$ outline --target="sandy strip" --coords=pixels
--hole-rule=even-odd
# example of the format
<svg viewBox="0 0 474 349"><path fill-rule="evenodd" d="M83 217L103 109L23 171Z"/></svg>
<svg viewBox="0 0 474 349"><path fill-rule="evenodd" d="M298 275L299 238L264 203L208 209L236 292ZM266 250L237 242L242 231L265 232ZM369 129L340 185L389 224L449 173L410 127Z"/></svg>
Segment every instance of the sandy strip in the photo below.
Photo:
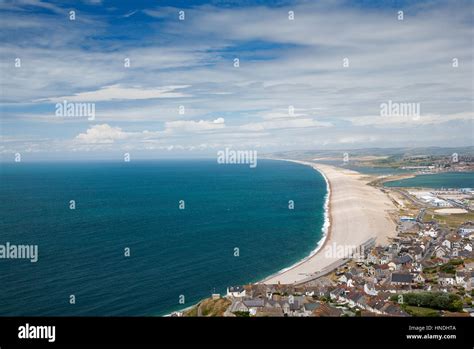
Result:
<svg viewBox="0 0 474 349"><path fill-rule="evenodd" d="M387 237L396 235L396 225L389 216L388 212L397 210L386 194L375 188L367 185L368 177L357 172L332 166L299 161L294 161L308 165L321 172L327 179L330 187L329 214L330 225L328 234L323 245L316 253L293 266L263 280L264 284L291 284L303 280L320 271L340 259L340 251L347 251L364 243L371 238L376 238L379 244L387 243ZM329 254L328 249L335 253Z"/></svg>
<svg viewBox="0 0 474 349"><path fill-rule="evenodd" d="M468 213L468 211L464 209L458 208L444 208L442 209L438 209L434 211L435 213L447 215L452 214L461 214Z"/></svg>

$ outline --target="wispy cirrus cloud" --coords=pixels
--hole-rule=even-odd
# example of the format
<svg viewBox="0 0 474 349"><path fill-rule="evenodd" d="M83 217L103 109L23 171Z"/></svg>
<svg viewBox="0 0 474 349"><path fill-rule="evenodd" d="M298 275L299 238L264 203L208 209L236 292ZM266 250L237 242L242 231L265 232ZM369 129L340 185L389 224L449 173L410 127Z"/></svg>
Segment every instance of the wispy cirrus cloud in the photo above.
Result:
<svg viewBox="0 0 474 349"><path fill-rule="evenodd" d="M77 101L99 102L102 101L125 100L141 100L145 99L168 98L188 97L188 95L178 91L191 86L187 85L175 86L168 86L152 89L146 89L135 87L123 87L119 85L111 85L109 86L105 86L97 90L78 93L73 95L41 99L35 101L38 102L61 102L65 100L72 102Z"/></svg>
<svg viewBox="0 0 474 349"><path fill-rule="evenodd" d="M448 141L451 137L444 130L457 134L456 143L465 145L472 143L473 119L472 94L472 3L463 0L454 6L442 1L429 1L403 6L405 19L399 22L396 7L369 8L346 1L309 3L299 2L271 6L250 2L241 7L208 5L183 7L120 8L106 11L98 4L78 9L80 21L72 22L67 19L67 8L39 0L3 3L0 54L0 73L6 77L2 83L2 113L5 131L21 140L26 125L34 125L38 138L54 140L54 147L63 142L100 138L104 133L106 142L96 142L94 151L112 144L130 147L177 146L199 149L198 145L207 144L206 148L234 144L273 150L295 148L362 146L403 146L415 140L421 145L432 145ZM112 128L95 129L84 121L52 118L53 103L65 101L96 102L97 121ZM380 117L380 104L389 100L420 103L422 112L419 119ZM185 21L178 20L178 11L184 9ZM293 10L296 18L290 22L287 14ZM15 58L21 58L21 68L15 68ZM124 67L124 59L130 60L130 67ZM240 59L239 67L234 66L234 58ZM290 106L294 108L293 115L287 114ZM177 112L182 105L185 112ZM346 58L349 66L342 65Z"/></svg>

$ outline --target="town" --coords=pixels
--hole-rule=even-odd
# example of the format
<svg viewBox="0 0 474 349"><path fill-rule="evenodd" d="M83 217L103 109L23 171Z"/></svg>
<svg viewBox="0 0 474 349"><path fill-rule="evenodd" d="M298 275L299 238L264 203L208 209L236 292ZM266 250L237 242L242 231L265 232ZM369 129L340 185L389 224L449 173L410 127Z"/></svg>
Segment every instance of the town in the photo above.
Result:
<svg viewBox="0 0 474 349"><path fill-rule="evenodd" d="M399 210L397 217L397 234L387 245L381 246L371 241L328 271L318 273L299 284L279 284L269 285L261 283L228 287L225 296L216 294L183 312L176 312L172 316L242 316L246 317L273 316L298 317L319 316L323 317L364 316L474 316L473 300L474 270L474 221L464 219L472 216L472 200L474 192L470 189L452 189L428 192L421 196L411 189L382 188L396 204ZM449 219L457 215L436 211L441 207L461 207L467 212L456 219ZM447 205L441 205L437 200L446 200Z"/></svg>

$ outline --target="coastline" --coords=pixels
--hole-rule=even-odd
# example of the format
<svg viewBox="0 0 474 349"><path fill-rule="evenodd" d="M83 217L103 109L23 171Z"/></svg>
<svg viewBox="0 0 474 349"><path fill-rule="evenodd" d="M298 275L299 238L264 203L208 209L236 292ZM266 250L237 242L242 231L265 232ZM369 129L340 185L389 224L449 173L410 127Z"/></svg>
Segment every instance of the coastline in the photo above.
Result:
<svg viewBox="0 0 474 349"><path fill-rule="evenodd" d="M281 274L289 271L304 263L315 255L321 250L325 247L327 241L331 233L331 212L330 205L331 189L331 185L329 180L325 174L321 171L313 167L311 163L303 161L287 159L270 159L272 160L276 160L292 162L307 166L309 166L322 175L326 183L326 191L324 206L324 221L323 225L321 229L322 233L322 237L317 243L315 248L307 256L288 267L286 267L268 276L263 279L254 283L266 283L266 281L271 279Z"/></svg>
<svg viewBox="0 0 474 349"><path fill-rule="evenodd" d="M316 171L322 175L326 183L326 192L324 204L324 222L321 228L323 234L321 238L317 243L316 247L307 256L288 267L286 267L270 275L259 281L250 282L256 284L261 283L265 283L265 281L282 273L284 273L294 268L303 263L315 255L322 249L323 249L330 234L331 211L330 207L330 203L331 187L330 182L326 175L321 171L314 168L312 163L297 160L268 158L268 160L272 160L285 161L297 163L303 165L312 167ZM200 303L198 301L197 303L161 316L164 317L169 317L186 311Z"/></svg>
<svg viewBox="0 0 474 349"><path fill-rule="evenodd" d="M328 259L323 263L319 263L323 254L323 250L329 243L345 245L358 246L365 242L369 236L357 234L347 234L346 239L341 239L339 228L337 236L333 233L334 227L333 223L335 219L341 217L341 212L334 204L333 187L331 177L327 172L328 168L339 173L343 172L345 176L353 177L357 177L357 181L350 183L352 187L363 189L362 197L365 197L367 190L370 194L377 193L376 204L376 211L371 213L378 215L385 213L386 209L381 212L379 202L393 205L385 194L375 188L368 186L367 176L355 171L351 170L337 168L329 165L324 165L305 161L286 159L279 159L271 158L271 160L288 161L311 167L322 175L326 182L327 192L325 196L324 209L324 222L321 229L323 234L320 240L316 242L316 246L307 256L288 267L282 269L258 281L251 282L255 284L294 284L302 281L312 275L317 273L331 265L340 258ZM195 304L173 312L163 316L171 316L172 314L181 313L199 303ZM395 224L392 222L393 226L386 228L391 231L386 235L396 235ZM373 232L370 237L379 238L377 232ZM365 226L359 226L359 230L362 228Z"/></svg>
<svg viewBox="0 0 474 349"><path fill-rule="evenodd" d="M272 284L294 284L302 281L330 267L343 258L335 252L341 248L345 251L351 249L352 251L371 239L376 239L377 243L386 242L387 238L396 235L395 223L390 219L387 212L396 208L386 195L376 188L368 186L367 176L355 171L338 168L333 166L295 160L279 159L278 160L290 161L310 166L322 174L326 180L330 189L328 197L330 201L327 205L329 218L328 231L318 243L315 250L308 256L293 265L265 278L257 283ZM330 243L334 247L322 255L322 249Z"/></svg>

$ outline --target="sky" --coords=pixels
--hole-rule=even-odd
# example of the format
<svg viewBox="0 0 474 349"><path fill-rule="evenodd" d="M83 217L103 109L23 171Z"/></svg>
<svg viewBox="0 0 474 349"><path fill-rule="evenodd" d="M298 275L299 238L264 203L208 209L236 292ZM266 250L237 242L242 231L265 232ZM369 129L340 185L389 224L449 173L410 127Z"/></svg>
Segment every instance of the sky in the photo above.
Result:
<svg viewBox="0 0 474 349"><path fill-rule="evenodd" d="M127 152L138 158L211 155L226 148L264 152L311 149L319 150L381 147L474 146L473 106L473 3L469 1L195 1L118 1L96 0L74 1L0 0L0 93L1 134L0 159L9 161L17 152L27 159L59 158L70 159L116 158ZM380 111L389 105L417 105L419 112L402 115ZM61 112L59 104L71 108L86 104L95 117L76 110L70 114Z"/></svg>

